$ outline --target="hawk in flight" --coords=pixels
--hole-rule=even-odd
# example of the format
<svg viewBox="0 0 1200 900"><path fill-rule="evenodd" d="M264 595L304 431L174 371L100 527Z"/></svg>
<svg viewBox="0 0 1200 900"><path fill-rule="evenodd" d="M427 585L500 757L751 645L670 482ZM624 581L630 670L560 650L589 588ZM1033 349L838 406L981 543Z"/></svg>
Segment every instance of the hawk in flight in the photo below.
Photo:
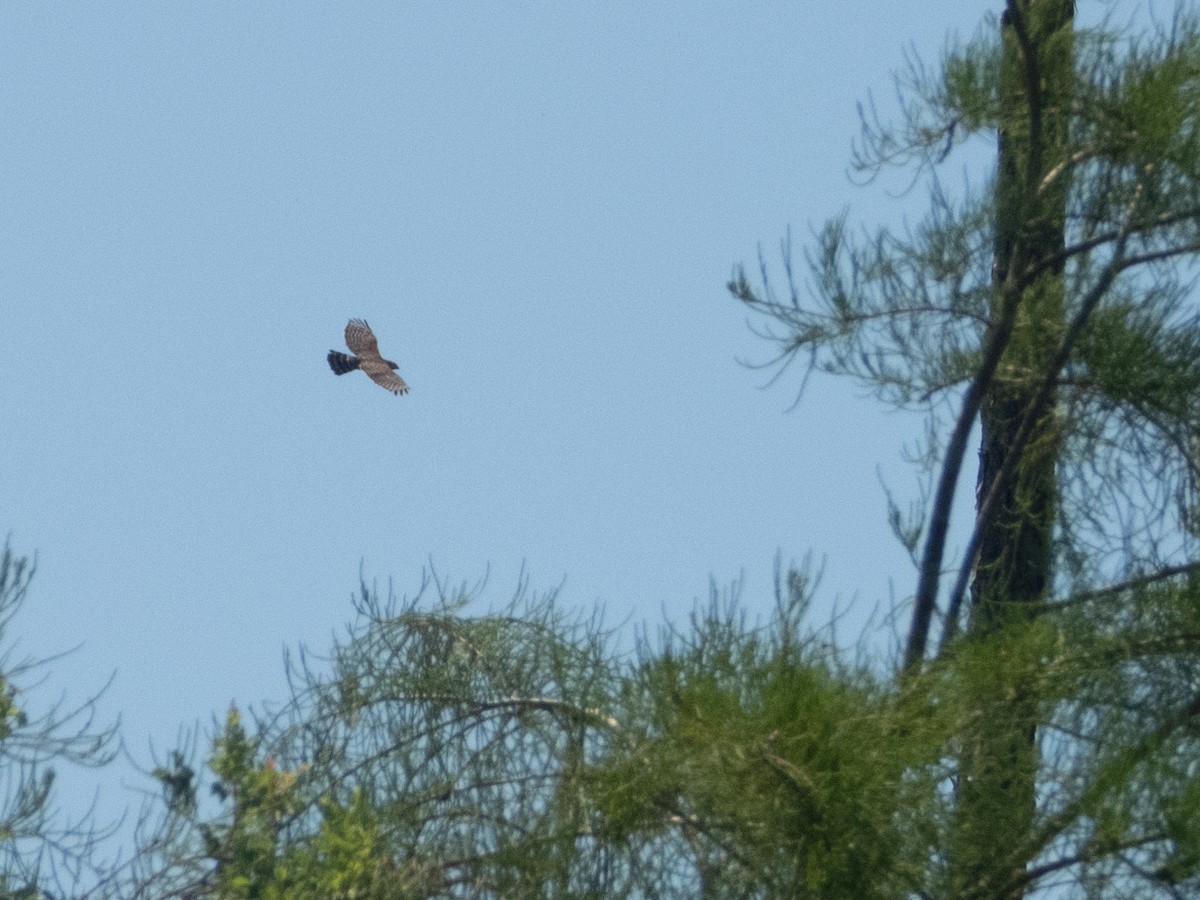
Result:
<svg viewBox="0 0 1200 900"><path fill-rule="evenodd" d="M383 358L379 353L376 337L364 319L350 319L345 330L345 342L355 356L331 350L326 358L334 374L341 375L359 368L378 384L397 395L408 393L408 386L393 370L398 368L397 364Z"/></svg>

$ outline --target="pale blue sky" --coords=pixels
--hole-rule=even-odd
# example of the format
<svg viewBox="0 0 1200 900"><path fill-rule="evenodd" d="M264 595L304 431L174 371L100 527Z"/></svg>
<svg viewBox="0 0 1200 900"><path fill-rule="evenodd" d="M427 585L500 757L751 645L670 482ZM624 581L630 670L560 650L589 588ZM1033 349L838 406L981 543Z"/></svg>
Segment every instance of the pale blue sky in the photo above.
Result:
<svg viewBox="0 0 1200 900"><path fill-rule="evenodd" d="M736 362L768 356L723 286L735 264L847 206L865 222L920 209L921 200L852 187L845 172L859 102L873 89L886 104L907 42L932 61L949 32L970 33L998 1L459 3L402 4L164 3L73 4L7 3L0 9L0 222L0 527L19 552L39 551L41 567L15 634L31 655L83 646L53 667L47 691L79 695L117 673L101 709L124 717L123 735L136 756L228 706L283 697L281 650L304 642L320 652L349 617L361 559L367 578L410 592L428 561L455 583L491 573L487 599L503 602L523 565L538 591L564 583L559 602L584 614L603 604L609 622L680 620L709 585L745 574L747 606L768 610L773 556L825 558L824 604L856 596L860 609L912 588L911 568L887 530L877 466L902 490L913 484L899 454L913 424L819 378L792 413L796 378L760 391L767 377ZM350 316L366 317L413 392L397 399L356 373L335 379L324 362Z"/></svg>

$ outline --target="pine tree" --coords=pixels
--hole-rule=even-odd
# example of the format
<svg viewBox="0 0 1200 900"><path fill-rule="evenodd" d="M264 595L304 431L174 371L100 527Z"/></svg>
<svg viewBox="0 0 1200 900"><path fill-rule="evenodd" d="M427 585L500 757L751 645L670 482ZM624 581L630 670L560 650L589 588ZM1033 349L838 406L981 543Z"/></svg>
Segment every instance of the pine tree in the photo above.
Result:
<svg viewBox="0 0 1200 900"><path fill-rule="evenodd" d="M1145 38L1077 29L1071 0L1007 0L999 21L947 56L938 78L917 67L901 78L905 117L897 127L867 120L857 166L871 172L897 162L914 165L932 186L930 214L912 233L882 230L855 242L841 218L825 226L811 255L812 292L790 279L785 299L737 272L732 292L771 322L782 360L806 353L812 366L857 379L891 402L927 412L933 492L924 517L896 528L920 558L901 676L915 681L923 668L963 666L956 686L975 719L962 722L955 741L953 828L944 847L946 890L955 897L1019 897L1030 888L1045 854L1085 872L1098 849L1083 836L1090 805L1141 782L1137 769L1185 752L1200 696L1188 675L1161 679L1164 648L1170 644L1187 673L1195 672L1195 515L1200 389L1200 320L1190 291L1190 262L1200 250L1200 44L1195 17L1183 14ZM980 137L997 141L996 170L985 187L951 199L937 177L960 143ZM976 510L966 551L956 563L950 559L949 518L971 434L980 433ZM1124 715L1122 696L1060 690L1088 669L1094 678L1161 703L1156 715ZM1165 827L1105 839L1139 845L1125 860L1131 875L1161 848L1183 847L1182 838ZM1057 759L1075 753L1081 765L1070 770L1086 787L1038 796ZM1146 604L1177 630L1150 640L1130 611ZM1101 738L1128 751L1121 779L1101 765ZM1024 655L1044 651L1047 626L1062 645L1046 657ZM928 639L936 619L943 623L940 645L931 658Z"/></svg>

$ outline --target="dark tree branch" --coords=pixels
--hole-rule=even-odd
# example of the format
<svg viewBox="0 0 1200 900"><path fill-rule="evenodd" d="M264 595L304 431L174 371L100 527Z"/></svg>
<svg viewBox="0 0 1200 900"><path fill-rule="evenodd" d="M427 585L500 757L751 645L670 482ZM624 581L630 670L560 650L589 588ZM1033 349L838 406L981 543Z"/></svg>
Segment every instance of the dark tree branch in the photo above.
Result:
<svg viewBox="0 0 1200 900"><path fill-rule="evenodd" d="M960 412L949 441L930 516L929 528L922 557L912 619L901 669L906 672L914 670L924 657L936 602L946 539L955 492L970 434L987 390L993 379L1000 360L1011 339L1020 300L1020 292L1008 288L1001 303L1002 315L989 329L982 359L978 370L967 389Z"/></svg>
<svg viewBox="0 0 1200 900"><path fill-rule="evenodd" d="M1130 226L1143 192L1140 185L1127 211L1124 228L1117 238L1113 256L1085 297L1053 357L1036 392L1028 404L1013 441L1010 445L977 513L975 526L954 587L948 599L946 620L941 644L943 650L956 634L962 601L972 572L977 563L982 539L994 517L998 498L1013 476L1026 446L1038 424L1048 412L1059 376L1093 312L1118 275L1127 266L1124 254Z"/></svg>

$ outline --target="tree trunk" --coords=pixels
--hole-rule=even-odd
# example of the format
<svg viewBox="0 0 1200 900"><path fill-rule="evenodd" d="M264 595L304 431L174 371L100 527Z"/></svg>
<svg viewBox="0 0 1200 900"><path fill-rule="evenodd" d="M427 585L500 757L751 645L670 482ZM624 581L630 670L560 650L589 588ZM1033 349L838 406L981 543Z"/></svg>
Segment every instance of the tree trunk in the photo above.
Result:
<svg viewBox="0 0 1200 900"><path fill-rule="evenodd" d="M971 592L970 639L985 640L1000 629L1028 621L1050 592L1052 573L1052 537L1057 500L1056 464L1059 448L1053 402L1036 427L1009 479L996 485L997 477L1065 328L1061 266L1027 285L1023 276L1036 262L1056 256L1064 245L1066 178L1047 189L1044 178L1063 159L1072 84L1071 34L1074 10L1071 0L1009 0L1002 21L1001 92L1005 124L999 135L994 262L994 317L1000 319L1004 305L1017 303L1014 331L980 410L981 436L978 502L995 490L990 516L980 523L979 555ZM1033 849L1027 845L1034 814L1037 762L1035 706L1027 691L1005 675L1004 660L997 660L996 677L972 686L977 692L978 723L965 735L958 778L956 838L950 865L957 897L1014 898L1024 896L1024 870Z"/></svg>

